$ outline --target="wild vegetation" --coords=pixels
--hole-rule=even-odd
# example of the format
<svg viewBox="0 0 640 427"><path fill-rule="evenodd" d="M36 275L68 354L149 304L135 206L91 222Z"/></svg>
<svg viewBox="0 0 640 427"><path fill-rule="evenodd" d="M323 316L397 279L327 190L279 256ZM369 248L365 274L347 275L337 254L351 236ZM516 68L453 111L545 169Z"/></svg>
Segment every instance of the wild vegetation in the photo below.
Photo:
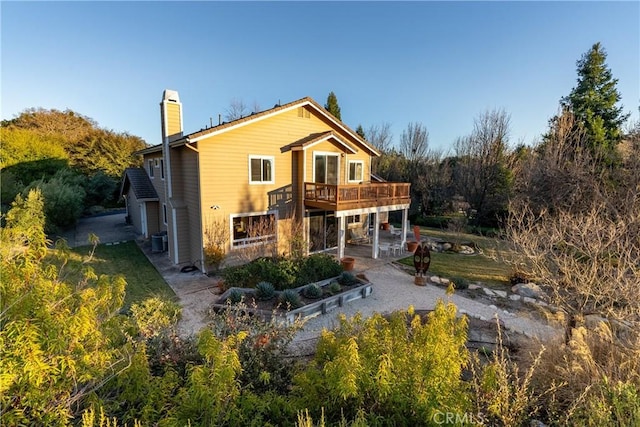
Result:
<svg viewBox="0 0 640 427"><path fill-rule="evenodd" d="M145 148L146 144L139 137L100 128L95 121L70 110L63 111L39 109L28 109L13 119L1 122L0 153L2 211L5 212L18 193L25 197L30 189L39 188L44 197L47 231L52 232L73 224L84 212L93 213L117 204L119 185L124 170L128 167L140 165L140 160L133 157L132 152Z"/></svg>
<svg viewBox="0 0 640 427"><path fill-rule="evenodd" d="M503 244L513 249L512 266L544 287L556 307L566 316L566 334L551 342L535 343L512 352L500 345L493 351L477 352L466 349L467 322L450 302L442 301L424 318L411 311L341 320L337 330L323 332L311 360L291 359L287 349L300 324L266 323L248 314L241 301L212 316L211 324L196 336L180 336L175 327L180 308L154 288L135 293L131 284L145 284L135 274L119 275L120 270L143 270L144 260L130 268L101 265L127 248L85 248L86 254L73 253L60 245L56 251L47 250L45 214L53 225L56 213L68 218L85 209L89 186L77 176L78 171L96 179L95 200L102 200L99 173L103 165L90 159L110 132L96 130L94 122L70 112L31 111L2 126L2 188L16 197L3 219L0 252L0 420L3 425L188 425L307 426L458 425L463 424L521 426L537 420L548 425L640 425L640 311L638 254L640 250L640 122L622 130L625 118L603 48L597 43L578 62L578 84L562 102L541 142L533 147L509 147L508 114L500 109L479 114L471 134L458 140L454 157L428 151L426 128L415 124L405 132L406 151L394 151L385 125L371 128L368 137L384 154L374 166L385 179L411 181L414 221L426 215L457 215L472 225L498 227L499 243L483 239L484 247L499 250ZM254 286L269 280L272 290L307 284L316 273L337 267L321 257L294 257L297 261L263 258L243 268L225 268L225 281ZM433 266L452 276L450 261L439 265L435 255ZM71 195L83 194L84 200L76 204ZM109 164L117 169L126 165L115 161ZM466 266L470 275L478 266Z"/></svg>

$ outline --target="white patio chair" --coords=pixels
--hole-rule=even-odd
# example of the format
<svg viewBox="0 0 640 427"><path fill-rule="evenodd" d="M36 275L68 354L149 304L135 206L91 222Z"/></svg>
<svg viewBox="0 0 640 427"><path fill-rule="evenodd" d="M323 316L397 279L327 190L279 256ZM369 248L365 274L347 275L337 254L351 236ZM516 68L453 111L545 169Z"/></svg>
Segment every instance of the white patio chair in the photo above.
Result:
<svg viewBox="0 0 640 427"><path fill-rule="evenodd" d="M393 236L400 236L402 233L401 229L397 229L392 225L390 225L390 234Z"/></svg>
<svg viewBox="0 0 640 427"><path fill-rule="evenodd" d="M389 256L390 254L390 247L391 247L389 243L380 243L379 246L380 256Z"/></svg>

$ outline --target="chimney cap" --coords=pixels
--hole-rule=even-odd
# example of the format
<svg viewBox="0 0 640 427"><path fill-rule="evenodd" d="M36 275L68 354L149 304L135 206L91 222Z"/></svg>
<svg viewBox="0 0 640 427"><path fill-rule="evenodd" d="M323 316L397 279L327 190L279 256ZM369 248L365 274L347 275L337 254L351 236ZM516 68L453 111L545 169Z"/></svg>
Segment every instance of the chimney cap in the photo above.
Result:
<svg viewBox="0 0 640 427"><path fill-rule="evenodd" d="M163 91L163 101L181 102L180 101L178 91L166 89Z"/></svg>

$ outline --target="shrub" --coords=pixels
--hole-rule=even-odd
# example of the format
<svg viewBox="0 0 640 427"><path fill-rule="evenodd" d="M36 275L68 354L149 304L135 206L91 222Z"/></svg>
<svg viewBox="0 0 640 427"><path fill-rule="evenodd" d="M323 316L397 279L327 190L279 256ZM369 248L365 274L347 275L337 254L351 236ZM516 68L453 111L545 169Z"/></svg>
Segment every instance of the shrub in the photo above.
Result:
<svg viewBox="0 0 640 427"><path fill-rule="evenodd" d="M256 297L260 300L264 301L273 299L275 296L275 289L273 285L269 282L264 281L256 284Z"/></svg>
<svg viewBox="0 0 640 427"><path fill-rule="evenodd" d="M341 289L340 283L339 283L336 281L332 281L328 286L328 291L333 295L338 293L342 290Z"/></svg>
<svg viewBox="0 0 640 427"><path fill-rule="evenodd" d="M238 345L238 354L242 369L239 378L242 389L258 393L272 391L286 396L291 386L292 378L295 373L295 359L286 357L288 345L302 325L298 320L292 324L284 324L274 317L269 321L265 321L249 313L245 304L241 303L233 306L227 306L221 311L213 314L211 325L215 335L220 338L238 335L244 332L245 338ZM245 422L238 422L231 425L249 425ZM257 425L266 425L266 423L261 423ZM284 425L279 422L275 425Z"/></svg>
<svg viewBox="0 0 640 427"><path fill-rule="evenodd" d="M455 289L460 289L460 290L469 288L469 280L465 278L461 277L455 277L450 280L453 284Z"/></svg>
<svg viewBox="0 0 640 427"><path fill-rule="evenodd" d="M81 215L83 211L85 193L82 187L73 179L60 173L48 181L34 181L25 191L25 195L31 188L40 188L44 199L44 207L46 220L46 224L45 228L47 232L53 232L60 228L68 227L74 224Z"/></svg>
<svg viewBox="0 0 640 427"><path fill-rule="evenodd" d="M236 289L232 289L229 294L228 297L228 301L232 304L237 304L241 302L243 298L244 294L240 290Z"/></svg>
<svg viewBox="0 0 640 427"><path fill-rule="evenodd" d="M342 267L339 262L329 255L323 254L313 254L302 260L298 276L295 282L296 287L302 286L311 283L337 276L343 271Z"/></svg>
<svg viewBox="0 0 640 427"><path fill-rule="evenodd" d="M315 284L311 284L307 286L306 286L303 291L303 295L308 298L315 299L316 299L321 297L323 292L322 288L319 285Z"/></svg>
<svg viewBox="0 0 640 427"><path fill-rule="evenodd" d="M294 379L294 395L298 400L298 408L308 408L313 417L320 418L323 408L328 424L339 422L341 418L354 419L359 411L364 411L367 419L372 425L431 425L436 413L449 412L465 413L469 409L470 397L461 376L468 359L468 352L465 347L467 326L466 318L456 319L456 306L440 301L425 322L411 311L393 313L388 319L377 313L365 319L360 315L348 320L343 315L336 331L322 331L314 359L307 369Z"/></svg>
<svg viewBox="0 0 640 427"><path fill-rule="evenodd" d="M291 289L287 289L280 294L279 300L281 304L289 308L293 309L301 307L303 305L301 301L300 296L295 290Z"/></svg>
<svg viewBox="0 0 640 427"><path fill-rule="evenodd" d="M338 278L339 279L337 279L340 284L344 286L352 286L358 283L357 279L352 273L348 272L342 272Z"/></svg>
<svg viewBox="0 0 640 427"><path fill-rule="evenodd" d="M254 279L249 270L246 266L235 266L233 267L226 267L222 272L222 277L224 282L227 287L238 287L247 288L254 287L258 281Z"/></svg>

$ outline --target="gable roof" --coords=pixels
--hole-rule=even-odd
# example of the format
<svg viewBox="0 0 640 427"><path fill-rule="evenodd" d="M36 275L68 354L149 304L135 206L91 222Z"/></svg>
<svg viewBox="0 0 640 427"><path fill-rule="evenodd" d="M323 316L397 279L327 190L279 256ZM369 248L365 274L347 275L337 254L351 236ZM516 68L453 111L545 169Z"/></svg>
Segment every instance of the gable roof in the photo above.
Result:
<svg viewBox="0 0 640 427"><path fill-rule="evenodd" d="M244 117L209 128L200 130L183 136L174 140L169 143L170 147L175 147L196 142L202 139L240 127L244 126L250 123L265 119L281 112L287 111L307 105L358 141L369 153L375 156L381 156L379 152L358 134L335 117L314 100L310 97L306 97L283 105L277 105L270 109ZM133 154L148 154L160 151L162 150L162 143L139 151Z"/></svg>
<svg viewBox="0 0 640 427"><path fill-rule="evenodd" d="M332 130L320 133L314 133L281 148L282 153L289 150L296 151L300 151L310 147L318 143L329 140L333 140L348 151L354 154L357 152L351 145L345 142L337 135Z"/></svg>
<svg viewBox="0 0 640 427"><path fill-rule="evenodd" d="M121 187L120 196L123 197L130 187L133 191L136 199L146 201L158 201L159 199L156 191L152 183L145 170L141 168L127 168L125 171Z"/></svg>

